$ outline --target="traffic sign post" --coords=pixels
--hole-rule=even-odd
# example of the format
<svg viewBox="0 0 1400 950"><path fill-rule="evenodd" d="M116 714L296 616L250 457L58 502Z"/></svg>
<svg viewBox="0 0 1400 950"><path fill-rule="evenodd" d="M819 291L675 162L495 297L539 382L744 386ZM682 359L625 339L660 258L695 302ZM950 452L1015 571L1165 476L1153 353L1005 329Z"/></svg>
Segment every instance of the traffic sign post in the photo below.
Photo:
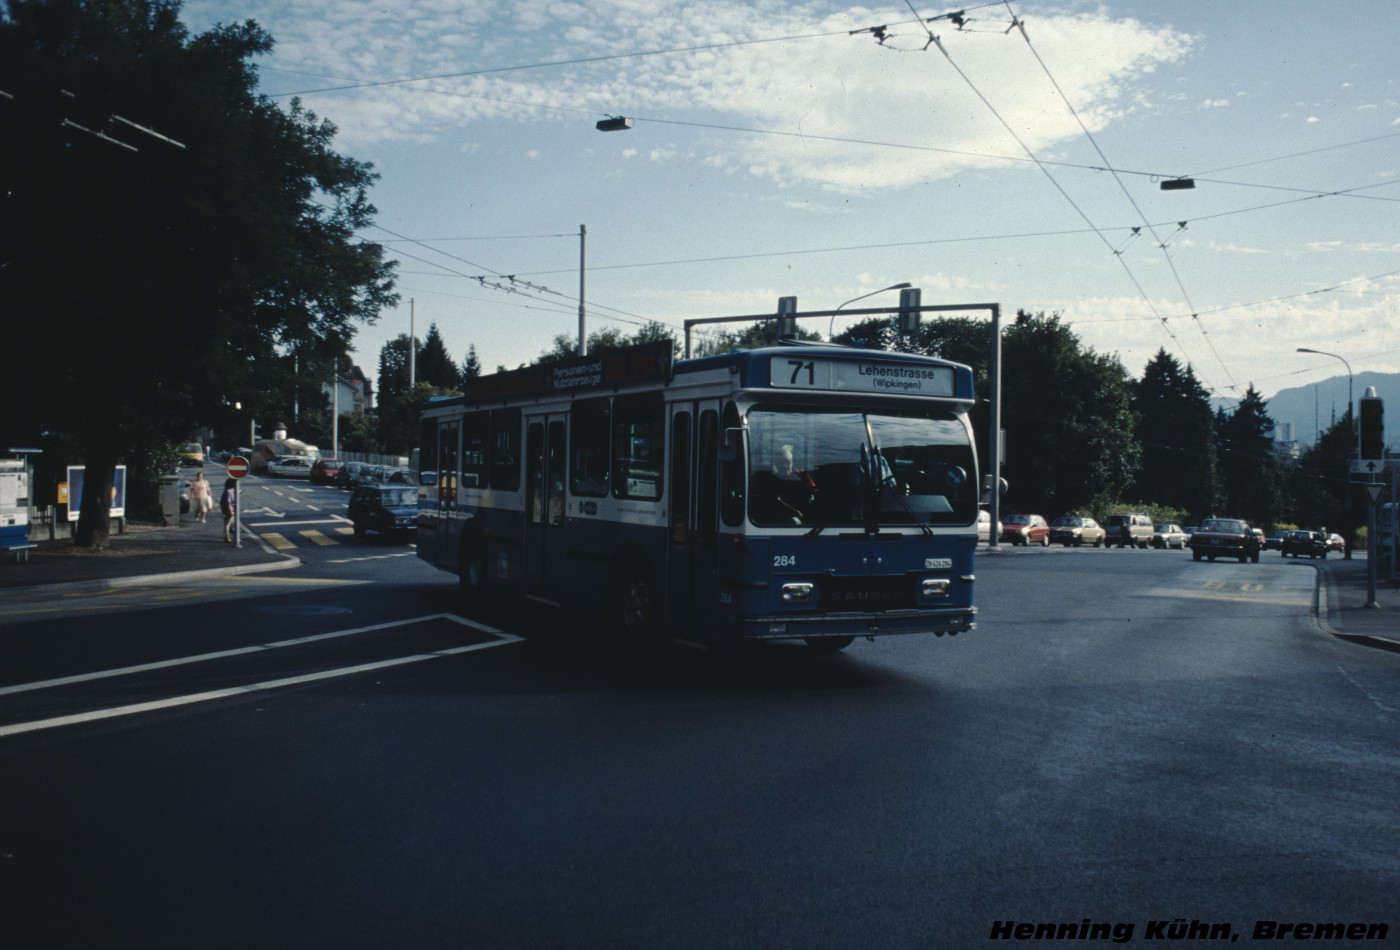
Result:
<svg viewBox="0 0 1400 950"><path fill-rule="evenodd" d="M249 462L246 458L240 456L229 459L226 466L229 477L234 478L234 548L241 548L241 479L249 472Z"/></svg>

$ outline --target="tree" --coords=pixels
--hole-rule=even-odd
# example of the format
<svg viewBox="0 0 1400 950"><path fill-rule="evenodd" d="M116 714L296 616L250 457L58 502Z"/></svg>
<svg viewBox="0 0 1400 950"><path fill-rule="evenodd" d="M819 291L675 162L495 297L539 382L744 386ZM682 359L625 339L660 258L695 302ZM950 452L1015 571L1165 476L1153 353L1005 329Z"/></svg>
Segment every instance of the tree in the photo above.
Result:
<svg viewBox="0 0 1400 950"><path fill-rule="evenodd" d="M413 447L418 445L420 426L420 414L423 403L435 396L460 394L460 390L454 385L451 389L434 386L430 383L419 381L412 389L402 392L387 400L381 399L376 435L382 451L394 454L407 456Z"/></svg>
<svg viewBox="0 0 1400 950"><path fill-rule="evenodd" d="M116 461L146 445L185 439L199 423L231 431L239 422L233 404L264 419L266 383L286 375L272 357L293 353L323 359L346 352L359 321L369 321L394 300L391 266L378 246L354 237L376 213L366 196L376 177L370 166L336 154L330 147L336 129L293 100L286 111L257 93L252 58L271 49L272 39L253 22L225 25L192 37L180 23L178 0L5 0L0 22L0 89L6 90L0 176L0 307L7 315L5 350L20 355L0 378L0 403L25 406L30 429L63 431L81 448L87 468L77 542L97 546L106 543L110 484ZM40 358L54 351L54 325L63 326L61 358ZM156 138L113 120L117 115L166 137Z"/></svg>
<svg viewBox="0 0 1400 950"><path fill-rule="evenodd" d="M1136 498L1166 507L1187 510L1199 519L1217 510L1219 489L1216 462L1214 419L1208 393L1189 366L1184 368L1162 348L1145 368L1143 378L1133 386L1131 406L1137 417L1136 436L1143 455L1135 484Z"/></svg>
<svg viewBox="0 0 1400 950"><path fill-rule="evenodd" d="M482 375L482 369L474 343L469 345L468 353L461 366L461 387L465 390L470 380L478 378Z"/></svg>
<svg viewBox="0 0 1400 950"><path fill-rule="evenodd" d="M776 319L757 322L739 331L718 330L712 339L703 340L696 345L695 351L698 356L710 356L741 349L750 349L778 345L777 330L777 323ZM800 340L820 341L824 338L818 333L807 330L799 326L795 337Z"/></svg>
<svg viewBox="0 0 1400 950"><path fill-rule="evenodd" d="M1002 423L1006 433L1006 457L1002 471L1009 484L1005 510L1033 511L1052 516L1102 500L1115 500L1137 469L1139 452L1133 437L1133 417L1129 404L1128 376L1118 359L1083 347L1076 335L1061 322L1060 315L1021 311L1003 336Z"/></svg>
<svg viewBox="0 0 1400 950"><path fill-rule="evenodd" d="M1216 414L1224 512L1264 526L1271 526L1287 514L1284 491L1285 468L1273 448L1274 423L1267 411L1267 403L1251 384L1233 413L1226 414L1223 408Z"/></svg>
<svg viewBox="0 0 1400 950"><path fill-rule="evenodd" d="M450 356L437 326L433 322L424 341L417 365L416 380L447 391L456 391L460 383L460 373L456 364Z"/></svg>
<svg viewBox="0 0 1400 950"><path fill-rule="evenodd" d="M590 333L588 337L588 353L593 354L658 341L669 341L672 345L673 355L677 348L674 332L668 327L656 321L649 321L636 334L628 335L615 328L608 328ZM554 339L554 348L543 353L535 360L535 364L548 364L574 358L577 354L576 339L560 333Z"/></svg>
<svg viewBox="0 0 1400 950"><path fill-rule="evenodd" d="M400 334L381 347L379 358L378 389L380 406L392 400L409 390L410 370L409 360L410 346L410 338L408 334ZM415 337L413 341L413 351L416 355L421 354L423 345Z"/></svg>

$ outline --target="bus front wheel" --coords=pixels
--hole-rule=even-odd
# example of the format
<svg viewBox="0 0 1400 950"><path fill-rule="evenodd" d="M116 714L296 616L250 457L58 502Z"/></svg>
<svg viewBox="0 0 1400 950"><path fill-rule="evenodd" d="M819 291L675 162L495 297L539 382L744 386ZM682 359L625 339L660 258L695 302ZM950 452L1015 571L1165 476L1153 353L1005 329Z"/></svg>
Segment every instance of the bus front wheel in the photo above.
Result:
<svg viewBox="0 0 1400 950"><path fill-rule="evenodd" d="M805 645L812 651L819 654L833 654L842 650L853 642L855 638L851 636L843 636L841 637L816 637L804 638Z"/></svg>

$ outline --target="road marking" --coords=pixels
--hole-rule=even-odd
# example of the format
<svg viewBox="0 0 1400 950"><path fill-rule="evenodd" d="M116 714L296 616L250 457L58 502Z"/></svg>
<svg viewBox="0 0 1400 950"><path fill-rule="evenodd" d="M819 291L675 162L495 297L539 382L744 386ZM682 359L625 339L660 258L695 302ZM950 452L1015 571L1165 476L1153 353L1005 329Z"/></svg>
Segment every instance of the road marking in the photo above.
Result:
<svg viewBox="0 0 1400 950"><path fill-rule="evenodd" d="M382 559L409 557L416 556L416 551L407 551L391 554L371 555L341 559L334 559L328 560L324 563L336 564L349 563Z"/></svg>
<svg viewBox="0 0 1400 950"><path fill-rule="evenodd" d="M429 616L226 651L167 661L4 688L0 694L44 688L273 649L436 619L446 619L495 636L496 640L314 673L154 701L4 726L0 726L0 737L124 716L346 676L519 642L523 638L450 614L438 614Z"/></svg>
<svg viewBox="0 0 1400 950"><path fill-rule="evenodd" d="M340 542L336 539L330 538L318 531L313 529L298 532L299 534L319 546L334 545Z"/></svg>
<svg viewBox="0 0 1400 950"><path fill-rule="evenodd" d="M245 523L245 527L259 528L264 527L274 527L279 528L309 525L342 524L350 523L348 519L337 516L326 518L276 522Z"/></svg>
<svg viewBox="0 0 1400 950"><path fill-rule="evenodd" d="M274 532L260 534L260 537L270 545L277 550L282 551L295 549L295 545L281 534Z"/></svg>
<svg viewBox="0 0 1400 950"><path fill-rule="evenodd" d="M355 532L353 526L346 527L345 526L335 528L336 532L343 535L351 535Z"/></svg>

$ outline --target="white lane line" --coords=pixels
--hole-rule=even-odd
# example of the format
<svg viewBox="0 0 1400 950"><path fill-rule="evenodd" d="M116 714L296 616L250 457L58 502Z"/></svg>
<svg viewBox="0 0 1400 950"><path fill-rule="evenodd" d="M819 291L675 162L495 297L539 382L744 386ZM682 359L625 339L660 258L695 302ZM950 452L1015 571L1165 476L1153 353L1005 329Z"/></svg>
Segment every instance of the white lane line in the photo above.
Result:
<svg viewBox="0 0 1400 950"><path fill-rule="evenodd" d="M163 709L346 676L494 647L521 640L518 636L503 634L504 639L459 647L315 673L155 701L0 727L0 738L12 735L69 725L79 724Z"/></svg>
<svg viewBox="0 0 1400 950"><path fill-rule="evenodd" d="M502 631L449 614L436 614L400 621L396 621L291 639L137 665L9 686L0 688L0 696L86 682L243 655L365 633L421 622L440 619L450 620L502 638L513 637Z"/></svg>

